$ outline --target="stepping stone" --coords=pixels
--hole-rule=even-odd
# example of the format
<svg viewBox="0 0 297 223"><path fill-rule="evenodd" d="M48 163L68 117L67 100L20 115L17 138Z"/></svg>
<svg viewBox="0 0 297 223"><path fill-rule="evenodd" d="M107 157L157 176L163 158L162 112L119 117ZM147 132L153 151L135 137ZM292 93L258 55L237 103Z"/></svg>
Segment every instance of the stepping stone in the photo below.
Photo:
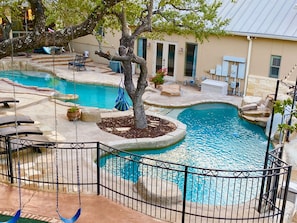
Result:
<svg viewBox="0 0 297 223"><path fill-rule="evenodd" d="M116 128L116 130L122 132L130 130L130 127L120 127Z"/></svg>
<svg viewBox="0 0 297 223"><path fill-rule="evenodd" d="M183 199L181 190L178 187L178 185L168 181L159 178L145 177L139 177L139 178L137 182L134 186L138 193L142 198L148 202L158 204L169 205L176 204L182 202Z"/></svg>

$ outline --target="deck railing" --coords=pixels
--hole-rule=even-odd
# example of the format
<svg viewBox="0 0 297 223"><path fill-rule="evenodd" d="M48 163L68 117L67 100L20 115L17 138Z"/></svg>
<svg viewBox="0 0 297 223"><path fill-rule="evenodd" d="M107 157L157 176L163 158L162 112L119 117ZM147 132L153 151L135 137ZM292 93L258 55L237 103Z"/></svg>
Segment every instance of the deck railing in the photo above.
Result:
<svg viewBox="0 0 297 223"><path fill-rule="evenodd" d="M268 155L268 168L264 170L221 170L200 168L152 159L116 149L98 142L70 143L48 143L25 140L20 141L17 145L13 144L11 138L2 138L0 142L2 154L1 156L0 173L1 180L15 184L20 181L22 186L41 190L56 191L58 183L59 191L75 193L79 190L83 193L102 195L138 211L157 218L171 222L277 222L283 222L290 175L291 167L281 160L279 154L283 147L270 151ZM13 152L7 152L17 148L27 148Z"/></svg>

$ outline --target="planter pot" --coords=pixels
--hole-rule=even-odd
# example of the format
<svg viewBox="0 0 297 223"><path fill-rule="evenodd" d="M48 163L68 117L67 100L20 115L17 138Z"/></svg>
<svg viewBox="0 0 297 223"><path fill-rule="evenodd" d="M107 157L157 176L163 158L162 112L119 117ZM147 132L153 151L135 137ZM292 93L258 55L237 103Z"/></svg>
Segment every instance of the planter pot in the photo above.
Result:
<svg viewBox="0 0 297 223"><path fill-rule="evenodd" d="M154 87L157 88L161 88L159 87L163 84L161 83L154 83Z"/></svg>
<svg viewBox="0 0 297 223"><path fill-rule="evenodd" d="M69 111L68 109L67 113L67 117L69 121L75 121L80 119L81 115L81 111L79 110L73 111Z"/></svg>

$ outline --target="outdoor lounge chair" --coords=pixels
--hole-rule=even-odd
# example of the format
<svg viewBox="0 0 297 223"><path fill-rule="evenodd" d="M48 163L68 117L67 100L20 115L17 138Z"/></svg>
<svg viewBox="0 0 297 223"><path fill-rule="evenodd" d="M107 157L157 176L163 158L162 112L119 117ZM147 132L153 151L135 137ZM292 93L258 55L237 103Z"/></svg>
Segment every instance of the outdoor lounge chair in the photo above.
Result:
<svg viewBox="0 0 297 223"><path fill-rule="evenodd" d="M9 104L7 103L17 103L20 101L10 97L0 97L0 103L4 104L4 107L9 107Z"/></svg>
<svg viewBox="0 0 297 223"><path fill-rule="evenodd" d="M82 70L86 70L85 63L86 59L87 58L82 55L76 55L74 60L69 62L68 63L68 69L73 68L71 69L76 69L78 71Z"/></svg>
<svg viewBox="0 0 297 223"><path fill-rule="evenodd" d="M45 136L42 135L43 133L38 127L34 126L7 126L9 127L4 127L0 128L0 137L3 137L3 141L1 141L5 143L0 146L0 154L5 154L7 153L7 149L9 149L13 152L19 150L17 149L22 150L28 148L33 148L33 151L41 153L40 147L45 146L50 144L48 140ZM18 135L20 137L16 138L15 137L13 137Z"/></svg>
<svg viewBox="0 0 297 223"><path fill-rule="evenodd" d="M73 68L74 64L78 61L79 57L79 55L76 55L74 59L73 60L68 62L68 69Z"/></svg>
<svg viewBox="0 0 297 223"><path fill-rule="evenodd" d="M0 117L0 126L6 125L13 124L17 123L19 125L23 123L33 124L34 122L29 116L21 115L13 116L15 115L8 115L10 116L6 116Z"/></svg>
<svg viewBox="0 0 297 223"><path fill-rule="evenodd" d="M0 128L0 137L4 137L16 135L18 134L23 135L34 134L38 135L42 135L43 133L38 127L32 126L16 126L18 127L12 126L7 126L9 127L4 127Z"/></svg>
<svg viewBox="0 0 297 223"><path fill-rule="evenodd" d="M27 135L29 136L25 136L18 138L14 138L12 137L8 139L6 143L10 143L8 145L8 150L9 148L11 152L14 152L26 149L31 148L36 152L41 153L40 147L47 147L52 146L56 143L52 142L50 142L46 136L42 135ZM0 151L0 154L4 154L7 152L5 151Z"/></svg>

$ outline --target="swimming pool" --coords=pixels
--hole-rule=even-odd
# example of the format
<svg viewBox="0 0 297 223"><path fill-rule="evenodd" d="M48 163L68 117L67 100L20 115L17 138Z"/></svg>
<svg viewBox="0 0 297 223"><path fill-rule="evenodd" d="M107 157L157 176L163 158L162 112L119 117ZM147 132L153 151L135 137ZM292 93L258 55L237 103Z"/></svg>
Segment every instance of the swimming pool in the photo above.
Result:
<svg viewBox="0 0 297 223"><path fill-rule="evenodd" d="M54 78L53 76L49 74L44 72L26 71L0 71L0 78L7 78L17 83L27 86L33 86L45 88L51 88L56 90L63 94L77 94L79 99L70 101L78 104L82 106L95 107L105 109L110 109L114 108L115 102L118 92L118 88L114 87L98 85L93 84L77 83L58 78ZM126 93L126 97L130 105L132 104L130 97Z"/></svg>
<svg viewBox="0 0 297 223"><path fill-rule="evenodd" d="M220 103L208 103L193 106L182 111L178 116L178 120L187 125L187 133L185 139L175 145L159 150L150 150L134 151L130 153L136 154L149 159L153 159L182 164L188 166L193 166L201 168L232 170L253 170L263 168L267 143L267 139L263 129L244 120L238 117L238 109L231 105ZM103 157L101 161L101 166L107 169L116 169L113 174L136 183L140 175L145 172L140 164L117 158L116 156ZM191 176L189 184L196 184L193 190L188 192L185 198L189 201L201 203L206 200L211 204L216 204L216 194L220 193L209 180L200 180L199 177ZM183 175L177 174L170 179L178 185L180 190L183 191ZM220 204L226 204L243 202L245 198L239 195L236 201L225 199L221 194ZM257 186L251 182L246 181L245 185ZM239 185L234 185L233 191L238 190ZM199 196L192 196L193 192ZM110 167L110 165L115 165L118 167ZM224 183L216 181L217 184ZM255 196L252 194L246 197ZM136 170L136 173L130 172ZM251 190L246 193L252 193Z"/></svg>

